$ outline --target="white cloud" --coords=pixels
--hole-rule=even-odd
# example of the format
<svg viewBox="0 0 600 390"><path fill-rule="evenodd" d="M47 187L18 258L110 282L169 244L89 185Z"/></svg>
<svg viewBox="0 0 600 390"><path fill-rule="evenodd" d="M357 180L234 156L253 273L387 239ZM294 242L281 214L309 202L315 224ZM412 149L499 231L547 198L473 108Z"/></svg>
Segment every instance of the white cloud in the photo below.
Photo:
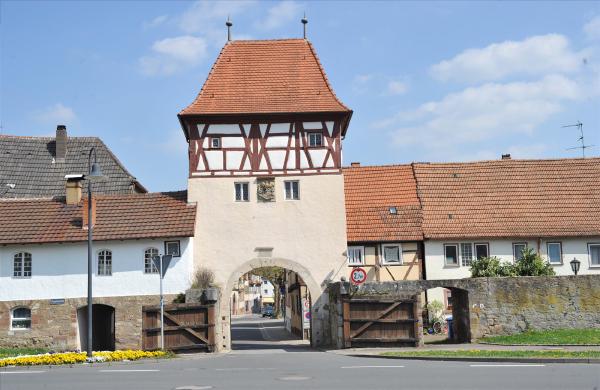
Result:
<svg viewBox="0 0 600 390"><path fill-rule="evenodd" d="M153 55L145 56L140 59L140 65L143 73L147 75L153 75L162 74L167 75L172 74L178 71L198 64L207 56L207 45L204 38L186 35L172 38L168 38L154 42L152 46Z"/></svg>
<svg viewBox="0 0 600 390"><path fill-rule="evenodd" d="M143 23L143 28L145 29L149 29L157 27L161 25L167 21L168 17L168 15L160 15L150 21L147 21Z"/></svg>
<svg viewBox="0 0 600 390"><path fill-rule="evenodd" d="M428 102L411 111L402 112L393 117L380 122L375 126L389 128L396 145L403 146L421 145L428 151L434 153L437 158L457 159L456 150L467 145L466 151L479 142L498 139L513 134L531 134L541 124L554 114L562 110L564 102L576 100L581 97L581 89L577 83L561 75L550 75L536 82L490 83L447 95L441 100ZM398 123L403 125L399 128L391 128Z"/></svg>
<svg viewBox="0 0 600 390"><path fill-rule="evenodd" d="M183 31L189 34L194 33L199 33L203 35L209 43L220 47L226 41L227 33L225 22L228 17L234 18L234 16L239 14L256 4L256 1L250 0L214 1L206 1L202 0L194 3L183 13L179 19L179 28ZM234 26L233 36L236 37Z"/></svg>
<svg viewBox="0 0 600 390"><path fill-rule="evenodd" d="M77 121L77 117L73 109L60 103L57 103L53 105L37 111L33 113L33 118L38 122L44 124L51 125L66 124L64 125L72 124Z"/></svg>
<svg viewBox="0 0 600 390"><path fill-rule="evenodd" d="M352 81L352 88L355 93L360 94L364 93L367 91L368 83L374 78L374 74L361 74L354 76L354 77Z"/></svg>
<svg viewBox="0 0 600 390"><path fill-rule="evenodd" d="M517 75L533 75L576 72L582 64L583 54L575 52L570 48L568 39L562 35L554 34L534 36L521 41L508 41L492 44L484 48L468 49L449 60L445 60L432 66L430 70L433 77L442 81L463 81L470 82L499 80L508 76Z"/></svg>
<svg viewBox="0 0 600 390"><path fill-rule="evenodd" d="M408 90L408 85L405 83L401 81L395 80L391 80L393 81L388 82L387 89L388 93L392 95L400 95L406 93Z"/></svg>
<svg viewBox="0 0 600 390"><path fill-rule="evenodd" d="M596 39L600 39L600 15L595 17L585 24L583 28L585 33L588 38L594 40Z"/></svg>
<svg viewBox="0 0 600 390"><path fill-rule="evenodd" d="M256 27L263 30L272 30L280 27L291 21L295 18L299 19L302 5L292 0L284 0L269 9L265 19L255 24Z"/></svg>

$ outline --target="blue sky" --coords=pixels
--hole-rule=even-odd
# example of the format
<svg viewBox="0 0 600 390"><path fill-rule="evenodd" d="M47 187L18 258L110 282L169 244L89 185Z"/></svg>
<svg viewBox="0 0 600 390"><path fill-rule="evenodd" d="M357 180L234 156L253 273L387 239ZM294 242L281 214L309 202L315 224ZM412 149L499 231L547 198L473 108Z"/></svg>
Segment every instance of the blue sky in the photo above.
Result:
<svg viewBox="0 0 600 390"><path fill-rule="evenodd" d="M577 130L560 126L583 121L587 144L599 145L587 154L598 156L600 152L600 2L315 2L161 2L157 1L53 2L1 1L0 5L1 29L0 111L3 133L21 135L53 135L57 123L67 124L70 136L94 135L102 138L135 176L153 192L186 188L187 168L186 143L175 115L194 99L226 38L225 19L232 15L234 39L255 39L300 37L302 12L308 13L308 37L313 43L337 94L355 112L344 144L344 164L359 160L363 165L434 161L462 161L499 158L502 153L511 153L514 158L578 157L581 151L566 151L577 144Z"/></svg>

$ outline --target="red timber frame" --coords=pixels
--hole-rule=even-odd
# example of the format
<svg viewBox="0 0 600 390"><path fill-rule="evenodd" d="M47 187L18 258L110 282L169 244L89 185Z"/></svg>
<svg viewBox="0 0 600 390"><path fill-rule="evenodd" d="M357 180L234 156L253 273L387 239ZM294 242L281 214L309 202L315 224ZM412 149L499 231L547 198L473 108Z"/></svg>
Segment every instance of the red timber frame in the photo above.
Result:
<svg viewBox="0 0 600 390"><path fill-rule="evenodd" d="M321 174L336 174L341 172L341 163L342 139L350 118L350 113L336 113L331 115L305 114L307 115L247 117L234 116L210 117L179 117L189 143L189 177L199 178L204 177L228 177L298 175ZM223 147L223 141L220 149L212 149L209 138L224 138L235 137L243 139L244 147ZM240 130L239 134L209 132L210 126L218 124L238 125ZM219 150L223 153L221 169L210 166L206 152ZM237 169L227 168L227 152L243 152L240 163ZM273 151L285 152L282 169L274 168L269 153ZM308 133L318 132L322 134L322 146L308 147ZM274 136L287 138L287 146L267 146L268 139ZM317 164L311 156L310 150L322 150L326 153L321 164ZM321 128L304 129L303 122L321 122ZM290 123L286 131L272 129L272 124ZM302 166L301 154L304 154L307 166ZM260 125L267 126L262 135ZM200 162L206 169L197 169ZM206 139L208 147L204 147ZM261 170L261 161L264 162Z"/></svg>

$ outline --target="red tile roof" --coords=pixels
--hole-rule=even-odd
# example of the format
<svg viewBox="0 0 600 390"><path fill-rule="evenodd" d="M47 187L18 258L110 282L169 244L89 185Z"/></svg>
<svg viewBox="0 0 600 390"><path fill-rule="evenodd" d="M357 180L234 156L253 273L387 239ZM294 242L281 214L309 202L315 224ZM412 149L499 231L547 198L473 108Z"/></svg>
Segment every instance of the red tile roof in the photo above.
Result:
<svg viewBox="0 0 600 390"><path fill-rule="evenodd" d="M413 172L411 165L393 165L387 166L348 167L343 169L345 188L345 196L347 227L347 238L349 242L394 241L422 240L421 221L421 211ZM397 214L390 213L390 207L396 207Z"/></svg>
<svg viewBox="0 0 600 390"><path fill-rule="evenodd" d="M423 209L423 230L425 238L483 238L600 236L600 158L583 159L531 160L505 160L464 163L420 163L414 164L416 178Z"/></svg>
<svg viewBox="0 0 600 390"><path fill-rule="evenodd" d="M96 200L96 223L94 227L94 240L188 237L194 236L195 216L196 206L187 204L187 191L178 192L117 195L97 195ZM78 205L65 205L64 198L46 198L44 199L4 199L0 201L0 244L16 244L87 241L87 230L82 229L83 201Z"/></svg>
<svg viewBox="0 0 600 390"><path fill-rule="evenodd" d="M338 112L351 112L336 96L328 81L314 49L309 41L302 39L286 39L282 40L245 40L227 42L212 68L203 87L194 102L182 111L180 115L262 113Z"/></svg>

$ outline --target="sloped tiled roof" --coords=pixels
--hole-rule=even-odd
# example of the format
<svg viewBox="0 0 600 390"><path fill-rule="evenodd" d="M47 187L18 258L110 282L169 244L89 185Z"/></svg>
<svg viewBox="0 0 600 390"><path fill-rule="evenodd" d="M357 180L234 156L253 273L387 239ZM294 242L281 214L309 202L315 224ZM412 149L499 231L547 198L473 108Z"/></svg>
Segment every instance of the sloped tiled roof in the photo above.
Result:
<svg viewBox="0 0 600 390"><path fill-rule="evenodd" d="M415 163L414 168L423 209L423 230L425 238L466 238L487 237L491 238L510 237L600 236L600 158L583 159L529 160L506 160L465 163Z"/></svg>
<svg viewBox="0 0 600 390"><path fill-rule="evenodd" d="M283 39L281 40L241 40L228 42L223 48L212 68L203 87L194 102L182 111L180 115L232 114L251 113L290 113L313 112L351 112L336 96L328 81L314 49L310 42L304 39Z"/></svg>
<svg viewBox="0 0 600 390"><path fill-rule="evenodd" d="M347 167L343 169L345 188L345 196L347 227L347 238L349 242L389 241L422 240L421 221L421 211L413 172L411 165L392 165L384 166ZM396 207L397 214L390 213L390 207Z"/></svg>
<svg viewBox="0 0 600 390"><path fill-rule="evenodd" d="M116 157L98 137L68 137L65 162L61 163L55 161L56 142L54 137L31 137L4 135L0 135L0 198L30 198L64 196L65 192L65 174L82 174L88 172L88 155L91 147L95 147L98 161L106 178L94 185L94 190L98 193L112 194L121 193L146 192L145 188L129 173ZM84 191L87 191L87 182L83 181ZM10 189L6 184L15 184L14 188Z"/></svg>
<svg viewBox="0 0 600 390"><path fill-rule="evenodd" d="M189 237L194 235L195 217L196 206L187 204L187 191L178 192L119 195L96 195L96 223L94 227L94 241L153 238ZM82 229L83 201L78 205L65 205L64 198L29 199L0 199L0 244L20 244L87 241L87 230Z"/></svg>

